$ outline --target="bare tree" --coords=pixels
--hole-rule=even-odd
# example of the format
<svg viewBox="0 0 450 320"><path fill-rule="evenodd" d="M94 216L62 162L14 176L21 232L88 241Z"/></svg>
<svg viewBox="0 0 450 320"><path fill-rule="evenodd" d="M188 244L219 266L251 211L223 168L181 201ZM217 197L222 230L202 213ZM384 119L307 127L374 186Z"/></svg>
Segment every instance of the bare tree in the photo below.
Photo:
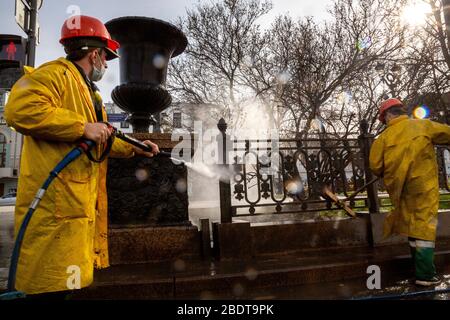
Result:
<svg viewBox="0 0 450 320"><path fill-rule="evenodd" d="M320 24L309 18L303 18L295 21L289 16L279 17L270 31L270 39L269 44L274 55L267 64L272 72L276 71L281 75L285 74L289 75L289 81L280 85L276 83L272 83L272 95L278 98L280 104L285 109L282 115L284 122L285 133L289 135L295 134L299 137L305 137L315 119L323 119L333 113L345 114L349 117L356 112L331 111L326 109L327 104L332 103L333 99L344 90L349 87L353 79L366 72L374 62L395 52L403 45L403 29L396 20L386 19L396 7L400 1L393 1L370 0L366 1L336 0L331 11L331 20ZM342 125L346 124L348 119L342 119ZM279 79L275 75L272 79Z"/></svg>
<svg viewBox="0 0 450 320"><path fill-rule="evenodd" d="M188 37L189 44L185 53L180 59L172 60L169 81L169 87L178 99L186 103L209 104L222 105L223 109L217 114L210 114L217 120L222 116L234 126L239 121L243 101L255 98L259 93L252 90L255 88L249 88L243 70L252 63L252 57L254 53L259 51L264 44L260 36L259 26L255 20L268 12L272 7L271 1L245 0L227 0L204 4L200 4L187 12L187 16L179 20L179 25Z"/></svg>
<svg viewBox="0 0 450 320"><path fill-rule="evenodd" d="M245 102L256 98L263 106L283 135L305 138L320 121L319 128L336 137L345 137L359 131L359 121L365 118L369 123L369 130L377 134L382 127L377 120L378 105L386 96L399 97L409 105L427 102L433 104L440 113L446 111L445 94L448 90L450 58L443 13L442 0L427 0L433 10L426 26L419 28L411 28L403 23L401 17L401 8L407 4L408 0L335 0L330 12L330 19L319 23L309 17L296 19L288 15L279 16L269 29L262 33L257 19L269 12L272 6L269 1L247 0L229 0L198 5L187 11L187 16L179 20L179 25L188 36L189 45L185 54L178 59L172 60L168 83L178 100L190 104L210 104L223 107L211 109L208 115L216 119L224 116L232 127L237 127L245 114Z"/></svg>

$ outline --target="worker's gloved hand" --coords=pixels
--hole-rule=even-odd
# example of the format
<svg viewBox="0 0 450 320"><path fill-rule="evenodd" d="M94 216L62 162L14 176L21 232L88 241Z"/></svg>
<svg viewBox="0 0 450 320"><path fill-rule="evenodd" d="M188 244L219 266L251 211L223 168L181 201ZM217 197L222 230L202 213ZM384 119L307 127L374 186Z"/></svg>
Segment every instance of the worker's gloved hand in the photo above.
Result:
<svg viewBox="0 0 450 320"><path fill-rule="evenodd" d="M157 145L149 140L145 140L145 141L141 142L151 147L152 148L152 152L147 152L139 148L140 147L133 146L135 154L136 155L140 155L151 158L152 157L160 152L158 145Z"/></svg>
<svg viewBox="0 0 450 320"><path fill-rule="evenodd" d="M112 129L108 127L105 123L86 123L85 126L84 130L83 137L93 141L98 145L106 143L112 132Z"/></svg>

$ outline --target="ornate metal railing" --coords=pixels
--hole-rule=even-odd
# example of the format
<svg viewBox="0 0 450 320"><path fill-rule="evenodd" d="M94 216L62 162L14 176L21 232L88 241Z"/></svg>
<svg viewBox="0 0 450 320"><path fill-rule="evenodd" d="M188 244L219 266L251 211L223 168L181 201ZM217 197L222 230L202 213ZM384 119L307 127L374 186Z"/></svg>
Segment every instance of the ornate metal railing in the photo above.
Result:
<svg viewBox="0 0 450 320"><path fill-rule="evenodd" d="M232 209L233 215L237 215L238 211L246 210L248 214L255 214L258 208L268 209L272 206L275 213L286 212L307 211L328 210L332 209L331 202L321 199L321 188L326 185L336 192L348 197L350 193L365 184L362 154L357 139L340 140L336 139L315 139L301 140L282 139L278 141L279 147L274 150L272 140L233 140L233 151L239 154L233 157L232 165L234 174L231 180L231 189L233 194ZM357 205L353 199L351 205ZM259 210L265 213L269 210Z"/></svg>
<svg viewBox="0 0 450 320"><path fill-rule="evenodd" d="M233 173L229 183L220 182L221 222L231 222L231 217L275 213L273 214L334 210L340 209L322 195L321 189L326 186L341 197L345 198L374 178L369 168L368 157L373 136L367 133L367 124L363 121L360 127L361 133L357 138L339 139L330 138L301 140L297 139L243 139L231 139L226 133L226 122L222 119L218 126L221 133L219 137L219 155L223 161L223 166L231 166ZM388 198L381 182L372 184L348 203L356 210L368 208L371 213L379 212L380 203L387 205L385 201L381 202L381 198ZM450 165L450 147L438 146L437 153L439 168L440 186L443 191L450 192Z"/></svg>

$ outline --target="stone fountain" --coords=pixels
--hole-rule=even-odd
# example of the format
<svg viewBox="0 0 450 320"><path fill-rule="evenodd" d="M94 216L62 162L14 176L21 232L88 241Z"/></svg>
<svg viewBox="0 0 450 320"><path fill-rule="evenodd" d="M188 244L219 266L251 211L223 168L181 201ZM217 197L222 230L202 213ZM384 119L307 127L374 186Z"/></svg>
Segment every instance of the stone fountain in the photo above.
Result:
<svg viewBox="0 0 450 320"><path fill-rule="evenodd" d="M136 157L131 159L110 159L107 178L109 219L110 223L109 242L111 264L128 263L172 259L182 256L195 256L200 253L199 234L197 227L193 226L188 217L187 172L185 165L175 165L170 159L161 157L149 158ZM167 22L152 18L142 17L120 17L105 23L111 36L120 43L120 84L112 91L112 99L119 107L130 114L129 122L133 125L133 137L140 140L148 139L158 144L161 150L170 152L179 141L171 141L171 133L160 133L159 113L170 106L172 100L170 94L165 87L169 60L183 52L187 45L187 39L180 29ZM150 125L153 132L149 133Z"/></svg>

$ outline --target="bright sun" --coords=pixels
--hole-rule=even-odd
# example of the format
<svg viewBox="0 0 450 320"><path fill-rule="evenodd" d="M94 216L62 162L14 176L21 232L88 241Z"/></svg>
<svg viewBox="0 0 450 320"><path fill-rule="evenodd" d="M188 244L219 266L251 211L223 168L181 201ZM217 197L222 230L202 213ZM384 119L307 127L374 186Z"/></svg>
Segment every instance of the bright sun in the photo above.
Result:
<svg viewBox="0 0 450 320"><path fill-rule="evenodd" d="M425 24L427 18L427 14L431 13L431 9L429 5L425 2L418 0L420 1L411 1L408 5L403 8L401 15L402 21L411 26L420 26Z"/></svg>

